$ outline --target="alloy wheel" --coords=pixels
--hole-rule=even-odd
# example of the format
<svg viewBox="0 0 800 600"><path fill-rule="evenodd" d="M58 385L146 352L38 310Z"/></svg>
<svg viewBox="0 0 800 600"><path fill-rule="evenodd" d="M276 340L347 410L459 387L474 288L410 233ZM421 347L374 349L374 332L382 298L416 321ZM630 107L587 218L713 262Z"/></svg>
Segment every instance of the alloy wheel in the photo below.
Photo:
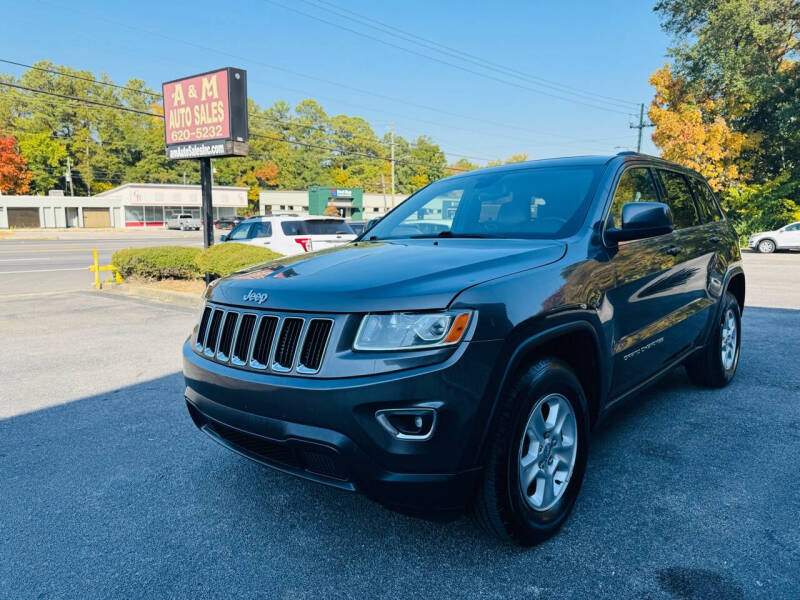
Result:
<svg viewBox="0 0 800 600"><path fill-rule="evenodd" d="M543 397L536 402L529 416L520 445L519 456L519 480L522 493L529 506L536 511L546 511L553 507L561 498L568 485L574 469L577 455L577 422L575 413L569 401L563 395L555 393Z"/></svg>
<svg viewBox="0 0 800 600"><path fill-rule="evenodd" d="M721 360L723 368L727 371L732 368L736 360L738 336L738 329L736 319L732 309L728 309L724 315L722 323L721 348Z"/></svg>

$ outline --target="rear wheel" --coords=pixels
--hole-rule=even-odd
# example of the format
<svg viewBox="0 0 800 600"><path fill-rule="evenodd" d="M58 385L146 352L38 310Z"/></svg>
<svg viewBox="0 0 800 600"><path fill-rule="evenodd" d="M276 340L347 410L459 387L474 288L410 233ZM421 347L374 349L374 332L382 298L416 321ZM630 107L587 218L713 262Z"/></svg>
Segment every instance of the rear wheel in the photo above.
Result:
<svg viewBox="0 0 800 600"><path fill-rule="evenodd" d="M766 239L759 242L757 248L760 253L773 253L776 249L775 242L769 239Z"/></svg>
<svg viewBox="0 0 800 600"><path fill-rule="evenodd" d="M524 545L533 545L550 537L561 527L572 509L583 479L587 456L588 421L585 397L579 381L568 365L553 359L544 359L537 362L520 375L507 396L500 401L495 427L489 442L489 452L482 482L473 504L473 512L479 524L499 537Z"/></svg>
<svg viewBox="0 0 800 600"><path fill-rule="evenodd" d="M708 342L701 352L692 356L686 364L686 369L690 379L694 384L710 387L724 387L733 380L738 365L741 341L741 314L738 302L732 293L726 292L723 302L721 314L710 334Z"/></svg>

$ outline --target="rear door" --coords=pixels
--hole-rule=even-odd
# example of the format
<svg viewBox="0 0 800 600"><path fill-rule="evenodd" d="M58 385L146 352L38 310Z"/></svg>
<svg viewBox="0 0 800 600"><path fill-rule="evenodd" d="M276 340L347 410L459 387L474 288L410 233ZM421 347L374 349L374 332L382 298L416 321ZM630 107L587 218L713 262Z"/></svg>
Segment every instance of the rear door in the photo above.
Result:
<svg viewBox="0 0 800 600"><path fill-rule="evenodd" d="M343 245L355 239L356 236L345 221L337 219L327 219L322 217L317 219L293 220L281 222L281 226L285 235L295 240L295 242L314 251ZM309 248L306 240L310 240L311 244Z"/></svg>
<svg viewBox="0 0 800 600"><path fill-rule="evenodd" d="M689 177L683 173L659 167L658 172L663 189L665 202L670 206L674 219L673 245L670 250L674 255L675 263L662 283L668 286L677 306L666 317L665 346L671 354L669 359L697 344L708 320L713 300L708 287L720 278L714 274L719 270L715 266L719 245L722 241L719 235L720 224L715 221L703 224Z"/></svg>

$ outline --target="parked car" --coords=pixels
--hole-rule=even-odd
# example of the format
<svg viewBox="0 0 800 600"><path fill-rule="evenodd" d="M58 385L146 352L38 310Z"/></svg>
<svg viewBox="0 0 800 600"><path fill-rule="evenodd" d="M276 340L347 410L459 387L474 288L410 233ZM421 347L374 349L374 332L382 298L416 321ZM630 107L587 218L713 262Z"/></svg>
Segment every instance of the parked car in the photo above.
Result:
<svg viewBox="0 0 800 600"><path fill-rule="evenodd" d="M345 490L358 491L392 508L412 514L452 515L469 509L488 530L521 544L535 544L554 534L566 520L576 500L587 465L590 429L621 400L648 401L637 393L678 365L684 365L692 382L705 387L723 387L733 380L739 360L745 282L737 236L703 177L678 165L633 152L612 156L544 160L479 170L440 180L420 190L376 224L366 239L331 251L284 258L223 278L206 290L204 312L182 351L188 411L196 426L232 451L279 470ZM450 199L448 228L425 228L418 215L439 215L443 196ZM711 410L706 430L715 428Z"/></svg>
<svg viewBox="0 0 800 600"><path fill-rule="evenodd" d="M771 253L777 250L800 250L800 222L795 222L774 231L762 232L751 235L748 242L748 247L762 253Z"/></svg>
<svg viewBox="0 0 800 600"><path fill-rule="evenodd" d="M214 222L215 228L222 230L232 230L242 222L246 219L240 216L234 216L232 217L225 217L221 218Z"/></svg>
<svg viewBox="0 0 800 600"><path fill-rule="evenodd" d="M174 215L168 218L165 225L167 229L194 230L198 230L202 227L202 223L201 219L193 217L191 214L184 214Z"/></svg>
<svg viewBox="0 0 800 600"><path fill-rule="evenodd" d="M355 239L356 235L344 219L334 217L308 216L260 216L244 220L230 234L222 236L221 240L250 244L265 247L285 256L291 256L343 245Z"/></svg>

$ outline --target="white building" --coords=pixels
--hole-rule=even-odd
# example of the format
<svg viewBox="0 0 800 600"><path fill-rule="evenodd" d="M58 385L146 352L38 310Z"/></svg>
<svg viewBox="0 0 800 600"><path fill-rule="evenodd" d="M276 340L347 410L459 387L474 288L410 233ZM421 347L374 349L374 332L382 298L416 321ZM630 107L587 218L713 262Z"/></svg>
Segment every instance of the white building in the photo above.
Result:
<svg viewBox="0 0 800 600"><path fill-rule="evenodd" d="M277 215L281 214L304 213L309 213L309 190L300 191L284 190L267 190L259 192L259 214L263 215L270 214ZM389 194L364 193L362 219L369 220L383 215L406 199L408 195L395 194L394 202Z"/></svg>
<svg viewBox="0 0 800 600"><path fill-rule="evenodd" d="M63 228L68 227L162 227L166 219L175 214L188 213L199 218L201 210L201 191L199 185L129 183L90 197L56 195L42 196L18 196L0 195L0 228L25 227ZM247 208L247 187L213 186L212 193L214 219L235 215L238 208Z"/></svg>

